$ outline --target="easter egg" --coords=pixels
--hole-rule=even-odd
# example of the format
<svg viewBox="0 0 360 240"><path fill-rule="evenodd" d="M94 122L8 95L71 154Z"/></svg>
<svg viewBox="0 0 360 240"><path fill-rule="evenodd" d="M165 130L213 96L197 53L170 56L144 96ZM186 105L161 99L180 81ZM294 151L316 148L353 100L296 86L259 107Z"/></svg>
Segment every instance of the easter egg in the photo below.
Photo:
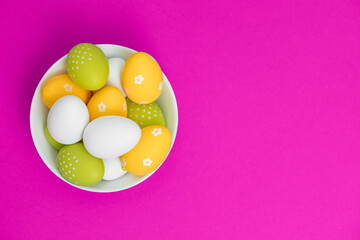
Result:
<svg viewBox="0 0 360 240"><path fill-rule="evenodd" d="M64 96L68 95L72 95L76 96L82 100L85 104L87 104L91 96L91 92L80 87L73 82L70 78L68 74L63 74L51 78L45 83L42 89L41 94L43 101L48 108L52 108L50 107L59 99Z"/></svg>
<svg viewBox="0 0 360 240"><path fill-rule="evenodd" d="M75 96L69 95L61 98L54 103L50 110L48 114L47 120L47 124L50 135L58 142L62 144L72 144L77 142L81 140L83 132L85 128L89 122L89 115L88 110L86 106L82 100Z"/></svg>
<svg viewBox="0 0 360 240"><path fill-rule="evenodd" d="M142 52L137 52L131 56L126 62L124 68L122 76L122 85L126 95L135 103L144 104L150 103L156 100L160 95L163 88L163 77L162 72L159 65L149 54Z"/></svg>
<svg viewBox="0 0 360 240"><path fill-rule="evenodd" d="M84 131L83 138L83 142L85 147L89 153L96 157L104 159L116 158L124 154L129 151L137 144L140 139L141 135L141 130L139 126L133 121L127 118L119 116L104 116L94 120L88 124Z"/></svg>
<svg viewBox="0 0 360 240"><path fill-rule="evenodd" d="M141 138L138 144L131 150L120 158L123 163L123 165L128 172L135 175L144 175L149 173L153 171L158 168L168 155L171 145L172 140L170 131L165 127L157 125L155 126L150 126L146 127L141 130Z"/></svg>
<svg viewBox="0 0 360 240"><path fill-rule="evenodd" d="M113 86L117 88L122 91L122 92L125 96L125 93L122 87L121 82L121 78L125 62L122 58L110 58L109 60L108 58L109 70L109 76L105 86Z"/></svg>
<svg viewBox="0 0 360 240"><path fill-rule="evenodd" d="M158 125L165 126L165 120L161 110L157 103L155 102L148 104L138 104L133 102L128 98L126 96L126 100L128 109L128 118L136 122L141 128L153 125Z"/></svg>
<svg viewBox="0 0 360 240"><path fill-rule="evenodd" d="M119 158L114 158L110 159L103 159L105 170L103 178L105 180L113 180L121 177L127 173L125 170L123 170L121 163Z"/></svg>
<svg viewBox="0 0 360 240"><path fill-rule="evenodd" d="M45 136L48 141L52 146L58 150L60 150L64 145L58 142L54 139L52 137L49 132L47 125L44 131L45 135Z"/></svg>
<svg viewBox="0 0 360 240"><path fill-rule="evenodd" d="M66 65L67 71L71 79L79 86L85 89L93 91L99 89L104 86L108 78L109 72L109 68L108 61L105 55L100 48L92 44L86 43L81 43L72 48L68 54L66 61Z"/></svg>
<svg viewBox="0 0 360 240"><path fill-rule="evenodd" d="M60 173L65 180L73 184L81 186L89 186L94 185L101 181L104 175L104 165L102 159L95 157L88 153L82 143L78 143L66 146L61 148L57 156L57 166Z"/></svg>
<svg viewBox="0 0 360 240"><path fill-rule="evenodd" d="M108 86L101 89L92 96L87 106L89 111L90 121L100 117L110 115L114 115L126 117L127 115L127 104L124 96L121 91L117 88L112 86Z"/></svg>

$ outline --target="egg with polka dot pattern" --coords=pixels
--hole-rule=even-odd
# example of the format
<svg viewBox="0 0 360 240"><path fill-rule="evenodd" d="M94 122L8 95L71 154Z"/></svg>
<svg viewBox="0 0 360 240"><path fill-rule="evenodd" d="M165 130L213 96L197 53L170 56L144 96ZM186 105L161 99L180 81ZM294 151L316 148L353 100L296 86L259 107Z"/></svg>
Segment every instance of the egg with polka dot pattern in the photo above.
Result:
<svg viewBox="0 0 360 240"><path fill-rule="evenodd" d="M122 85L126 95L128 97L134 102L140 104L146 104L154 102L160 95L162 91L163 87L163 75L159 65L149 54L142 52L138 52L130 56L130 57L126 62L124 68L122 76Z"/></svg>
<svg viewBox="0 0 360 240"><path fill-rule="evenodd" d="M126 96L126 100L128 108L128 118L136 122L141 128L153 125L158 125L165 126L165 119L163 114L160 108L156 102L155 102L148 104L139 104L135 103L128 98Z"/></svg>
<svg viewBox="0 0 360 240"><path fill-rule="evenodd" d="M69 75L72 80L79 86L85 89L93 91L99 89L104 86L108 78L109 74L109 68L108 61L105 55L100 48L92 44L88 43L82 43L77 45L71 49L67 56L66 63L66 68Z"/></svg>
<svg viewBox="0 0 360 240"><path fill-rule="evenodd" d="M104 180L108 180L108 181L120 178L121 177L127 173L122 167L121 163L120 158L113 158L111 159L103 159L105 170L103 178Z"/></svg>
<svg viewBox="0 0 360 240"><path fill-rule="evenodd" d="M103 116L112 115L127 117L127 104L124 96L121 91L117 88L112 86L106 86L98 91L93 95L88 103L87 107L89 111L90 121Z"/></svg>
<svg viewBox="0 0 360 240"><path fill-rule="evenodd" d="M75 184L81 186L91 186L96 184L101 181L104 175L104 165L102 159L93 156L89 154L82 143L77 143L71 145L65 146L61 148L57 156L57 166L60 173L63 178L70 183Z"/></svg>
<svg viewBox="0 0 360 240"><path fill-rule="evenodd" d="M91 91L82 88L75 84L70 78L68 74L61 74L63 75L58 75L48 80L44 85L42 89L41 94L43 101L48 108L51 108L54 103L59 99L64 96L69 95L73 95L79 97L86 105L91 97Z"/></svg>
<svg viewBox="0 0 360 240"><path fill-rule="evenodd" d="M170 131L166 127L158 125L153 126L149 126L141 129L141 138L138 144L131 150L127 153L121 156L122 163L125 170L132 174L137 175L145 175L157 169L165 159L169 152L171 145L171 140L172 140Z"/></svg>

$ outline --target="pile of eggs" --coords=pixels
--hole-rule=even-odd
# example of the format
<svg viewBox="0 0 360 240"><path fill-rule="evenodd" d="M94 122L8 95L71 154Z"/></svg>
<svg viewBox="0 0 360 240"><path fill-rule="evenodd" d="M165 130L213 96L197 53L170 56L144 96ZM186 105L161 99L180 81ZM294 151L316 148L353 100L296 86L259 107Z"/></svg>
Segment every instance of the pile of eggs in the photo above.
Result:
<svg viewBox="0 0 360 240"><path fill-rule="evenodd" d="M138 52L132 55L126 62L120 58L107 58L100 48L92 44L83 43L73 47L67 55L66 64L67 73L53 77L46 81L41 90L42 99L46 106L50 109L47 118L47 125L44 130L45 135L50 144L58 150L57 161L57 167L63 178L70 183L81 186L92 186L103 180L113 180L121 177L128 172L135 175L145 175L155 170L165 159L170 149L172 140L170 131L165 127L165 121L162 111L155 101L161 94L163 87L163 75L159 65L148 53Z"/></svg>

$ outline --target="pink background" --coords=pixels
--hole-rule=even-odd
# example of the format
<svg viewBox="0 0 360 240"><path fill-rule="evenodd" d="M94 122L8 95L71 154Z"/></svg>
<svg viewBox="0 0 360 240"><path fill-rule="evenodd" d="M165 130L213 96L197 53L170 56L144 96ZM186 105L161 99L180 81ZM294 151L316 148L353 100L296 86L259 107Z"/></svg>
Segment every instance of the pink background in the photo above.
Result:
<svg viewBox="0 0 360 240"><path fill-rule="evenodd" d="M0 51L1 153L0 170L0 239L265 239L360 239L360 2L355 0L265 1L174 1L164 2L139 0L126 2L115 0L100 4L93 1L4 1L0 2ZM172 84L178 100L180 122L177 139L169 158L156 174L143 183L129 190L110 194L95 194L76 189L64 183L49 171L38 155L32 142L29 126L29 112L32 95L38 82L49 67L75 45L82 42L118 44L150 53L156 58Z"/></svg>

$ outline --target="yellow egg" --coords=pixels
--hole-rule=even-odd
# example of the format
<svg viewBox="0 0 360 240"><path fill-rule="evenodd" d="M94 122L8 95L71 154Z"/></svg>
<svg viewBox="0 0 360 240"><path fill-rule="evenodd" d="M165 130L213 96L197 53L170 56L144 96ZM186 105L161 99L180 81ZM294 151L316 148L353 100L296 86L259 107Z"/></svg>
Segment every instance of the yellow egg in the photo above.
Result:
<svg viewBox="0 0 360 240"><path fill-rule="evenodd" d="M170 149L172 140L170 131L166 127L158 125L143 128L141 131L142 134L140 140L136 146L131 150L127 153L123 155L120 159L123 166L129 173L136 175L144 175L149 173L155 170L165 159Z"/></svg>
<svg viewBox="0 0 360 240"><path fill-rule="evenodd" d="M149 54L142 52L138 52L134 54L126 61L122 75L122 85L125 92L128 97L134 102L140 104L145 104L153 102L159 97L163 88L163 77L162 72L159 65Z"/></svg>
<svg viewBox="0 0 360 240"><path fill-rule="evenodd" d="M122 92L118 88L111 86L107 86L98 91L92 96L87 105L89 112L90 117L90 121L103 116L112 115L127 117L127 106L125 98Z"/></svg>
<svg viewBox="0 0 360 240"><path fill-rule="evenodd" d="M73 95L79 98L86 104L87 104L91 96L91 92L80 87L73 82L68 75L69 74L62 74L64 75L59 75L52 78L47 81L44 85L41 92L42 98L46 106L49 108L59 99L67 95Z"/></svg>

